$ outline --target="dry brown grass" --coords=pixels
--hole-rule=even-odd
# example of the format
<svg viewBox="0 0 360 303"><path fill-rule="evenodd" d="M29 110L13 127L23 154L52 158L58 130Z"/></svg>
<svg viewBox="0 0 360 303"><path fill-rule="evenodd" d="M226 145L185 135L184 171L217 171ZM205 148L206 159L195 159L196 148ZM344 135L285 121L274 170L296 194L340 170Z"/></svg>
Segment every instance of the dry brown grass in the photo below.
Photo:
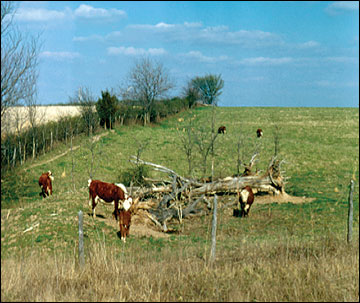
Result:
<svg viewBox="0 0 360 303"><path fill-rule="evenodd" d="M201 256L204 247L188 246L176 250L166 247L162 249L160 260L158 252L142 248L141 254L136 253L141 247L132 246L105 247L97 241L88 253L84 269L80 270L76 263L76 247L72 255L52 254L46 252L34 253L25 258L17 257L1 260L1 296L3 301L271 301L275 302L292 301L359 301L359 267L358 242L354 245L346 245L338 239L327 236L315 241L303 242L287 239L272 244L263 242L240 244L222 254L220 249L215 263L211 268L207 264L207 251Z"/></svg>
<svg viewBox="0 0 360 303"><path fill-rule="evenodd" d="M37 106L36 109L36 119L35 117L36 124L43 124L52 121L57 121L61 118L70 116L72 117L80 115L80 110L81 106L72 106ZM30 125L28 117L28 111L27 107L21 106L17 107L10 107L7 112L3 119L2 124L2 132L6 124L7 128L3 131L9 132L13 132L17 130L16 123L19 123L21 126L21 131L26 130Z"/></svg>

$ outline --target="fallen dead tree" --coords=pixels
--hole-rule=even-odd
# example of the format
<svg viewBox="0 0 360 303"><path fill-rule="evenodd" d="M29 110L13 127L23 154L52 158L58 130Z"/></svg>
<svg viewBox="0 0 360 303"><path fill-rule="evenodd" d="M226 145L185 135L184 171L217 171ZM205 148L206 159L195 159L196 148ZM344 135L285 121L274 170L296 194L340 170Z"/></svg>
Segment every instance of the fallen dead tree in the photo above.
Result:
<svg viewBox="0 0 360 303"><path fill-rule="evenodd" d="M248 165L244 165L245 169L243 174L239 176L233 176L215 180L211 182L202 182L184 177L172 170L164 166L142 160L134 156L130 161L139 165L146 165L156 170L167 174L167 178L162 180L157 180L147 179L149 187L133 187L131 190L133 196L139 197L142 202L138 204L139 208L146 209L148 217L159 227L164 231L168 230L166 223L173 218L180 220L185 217L202 214L210 211L212 207L208 197L213 195L234 194L246 186L250 186L255 193L261 192L273 195L286 195L285 190L285 178L279 168L283 162L273 157L270 162L266 171L261 174L258 172L253 173L252 170L257 154L255 154L250 161ZM146 206L149 199L153 202L151 207ZM154 197L158 202L156 206L153 201Z"/></svg>

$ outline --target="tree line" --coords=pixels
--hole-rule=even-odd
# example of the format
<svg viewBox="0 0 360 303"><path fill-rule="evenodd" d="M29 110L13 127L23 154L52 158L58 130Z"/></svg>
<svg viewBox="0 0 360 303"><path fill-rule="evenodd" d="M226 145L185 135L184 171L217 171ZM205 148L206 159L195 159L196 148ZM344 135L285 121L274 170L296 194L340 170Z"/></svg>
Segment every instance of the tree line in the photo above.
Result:
<svg viewBox="0 0 360 303"><path fill-rule="evenodd" d="M84 133L90 136L100 127L112 129L115 123L125 124L134 123L140 123L144 125L155 123L168 116L193 107L199 102L216 106L224 85L221 75L208 75L195 77L186 84L180 96L170 98L169 93L175 86L163 64L148 58L138 59L128 74L124 85L116 92L107 90L101 91L101 96L96 100L88 88L81 88L70 98L70 104L80 105L80 117L63 117L57 122L50 122L42 125L38 124L39 114L37 110L37 95L38 57L41 49L40 38L22 34L13 22L17 3L12 1L1 1L1 116L2 122L6 121L10 113L9 108L16 106L25 106L27 113L26 118L30 125L27 131L23 130L23 117L15 117L17 132L11 134L6 123L2 123L1 154L2 171L13 167L18 163L23 164L29 157L33 158L53 148L55 142L62 141L66 143L69 138Z"/></svg>

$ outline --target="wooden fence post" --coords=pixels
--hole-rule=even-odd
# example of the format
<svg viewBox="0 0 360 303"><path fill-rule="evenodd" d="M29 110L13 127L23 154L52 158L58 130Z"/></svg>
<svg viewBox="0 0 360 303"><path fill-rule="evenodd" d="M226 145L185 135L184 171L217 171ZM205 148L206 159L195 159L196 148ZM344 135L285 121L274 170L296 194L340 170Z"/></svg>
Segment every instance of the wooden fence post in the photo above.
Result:
<svg viewBox="0 0 360 303"><path fill-rule="evenodd" d="M12 160L13 163L13 168L15 166L16 158L16 144L14 148L13 161Z"/></svg>
<svg viewBox="0 0 360 303"><path fill-rule="evenodd" d="M52 150L53 142L53 133L51 129L51 137L50 146L50 150Z"/></svg>
<svg viewBox="0 0 360 303"><path fill-rule="evenodd" d="M212 228L211 243L210 262L211 265L215 259L216 251L216 238L217 220L217 195L214 195L213 212Z"/></svg>
<svg viewBox="0 0 360 303"><path fill-rule="evenodd" d="M354 180L351 180L350 183L349 203L348 214L348 227L347 238L347 242L350 243L352 239L352 234L353 216L353 196L354 184Z"/></svg>
<svg viewBox="0 0 360 303"><path fill-rule="evenodd" d="M22 153L21 146L21 139L19 139L19 150L20 164L21 166L23 164L22 160L22 156L21 151Z"/></svg>
<svg viewBox="0 0 360 303"><path fill-rule="evenodd" d="M35 156L35 152L36 154L35 147L36 149L35 142L35 137L33 134L33 153L32 157L34 160Z"/></svg>
<svg viewBox="0 0 360 303"><path fill-rule="evenodd" d="M78 255L80 267L83 267L85 262L84 259L84 250L83 233L83 212L80 210L78 214L79 226L79 250Z"/></svg>

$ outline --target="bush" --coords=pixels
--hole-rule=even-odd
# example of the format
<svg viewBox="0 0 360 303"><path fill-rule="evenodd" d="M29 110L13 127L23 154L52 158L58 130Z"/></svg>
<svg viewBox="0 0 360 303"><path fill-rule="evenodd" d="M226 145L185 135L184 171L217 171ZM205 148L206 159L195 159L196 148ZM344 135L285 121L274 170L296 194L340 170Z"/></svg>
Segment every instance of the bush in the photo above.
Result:
<svg viewBox="0 0 360 303"><path fill-rule="evenodd" d="M96 108L98 115L100 119L100 124L102 127L106 126L106 128L113 128L113 124L115 120L118 102L119 102L116 96L114 95L110 95L109 91L101 91L102 97L98 99L98 101L96 104Z"/></svg>
<svg viewBox="0 0 360 303"><path fill-rule="evenodd" d="M146 184L146 182L143 177L148 177L149 175L149 168L144 165L139 165L137 166L129 169L125 171L120 173L118 177L121 183L128 187L132 184L134 186L142 186Z"/></svg>

